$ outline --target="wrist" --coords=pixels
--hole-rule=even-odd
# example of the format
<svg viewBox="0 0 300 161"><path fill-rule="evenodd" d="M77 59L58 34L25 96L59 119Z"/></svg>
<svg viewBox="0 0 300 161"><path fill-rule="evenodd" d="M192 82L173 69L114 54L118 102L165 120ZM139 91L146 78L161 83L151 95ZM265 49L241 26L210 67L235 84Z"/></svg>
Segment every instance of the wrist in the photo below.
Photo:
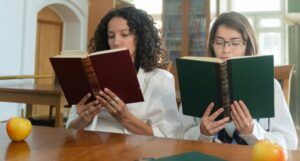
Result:
<svg viewBox="0 0 300 161"><path fill-rule="evenodd" d="M89 119L85 117L79 117L78 122L79 120L79 125L82 127L84 127L88 125L92 120L93 119Z"/></svg>
<svg viewBox="0 0 300 161"><path fill-rule="evenodd" d="M123 125L131 124L129 123L132 122L133 115L132 117L131 113L127 112L125 113L127 114L124 114L120 117L119 118L120 123Z"/></svg>
<svg viewBox="0 0 300 161"><path fill-rule="evenodd" d="M246 135L251 135L253 132L254 125L253 120L250 124L250 125L251 126L246 129L242 131L238 131L239 134Z"/></svg>
<svg viewBox="0 0 300 161"><path fill-rule="evenodd" d="M215 137L214 135L210 135L200 134L199 138L197 139L203 141L213 142L213 141Z"/></svg>

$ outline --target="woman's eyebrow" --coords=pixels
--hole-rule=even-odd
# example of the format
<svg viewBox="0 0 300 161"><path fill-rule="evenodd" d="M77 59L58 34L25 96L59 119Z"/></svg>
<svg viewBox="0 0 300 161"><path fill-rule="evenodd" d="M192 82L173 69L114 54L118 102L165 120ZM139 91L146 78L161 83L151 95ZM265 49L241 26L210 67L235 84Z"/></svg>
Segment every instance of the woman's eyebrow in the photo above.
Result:
<svg viewBox="0 0 300 161"><path fill-rule="evenodd" d="M229 40L235 40L239 39L243 40L243 38L239 37L234 37ZM225 40L225 38L218 36L214 37L220 39Z"/></svg>
<svg viewBox="0 0 300 161"><path fill-rule="evenodd" d="M122 32L125 31L129 31L129 28L125 28L123 29L117 30ZM113 33L115 31L109 30L108 29L107 33Z"/></svg>

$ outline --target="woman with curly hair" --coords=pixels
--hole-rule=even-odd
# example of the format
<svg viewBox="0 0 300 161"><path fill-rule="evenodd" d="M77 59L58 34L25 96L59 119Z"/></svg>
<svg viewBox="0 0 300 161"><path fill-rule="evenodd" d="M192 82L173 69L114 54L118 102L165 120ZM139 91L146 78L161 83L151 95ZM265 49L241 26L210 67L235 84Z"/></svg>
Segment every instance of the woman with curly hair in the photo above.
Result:
<svg viewBox="0 0 300 161"><path fill-rule="evenodd" d="M70 113L67 123L67 127L72 128L119 133L130 134L154 135L160 137L166 137L177 138L181 127L180 119L178 117L178 113L176 101L174 81L173 75L164 70L158 68L158 58L163 52L161 45L161 40L159 36L158 31L155 27L153 19L144 11L131 7L124 7L126 8L114 9L107 13L101 21L89 46L91 52L124 47L128 48L137 73L137 75L145 101L138 103L126 104L114 94L114 92L108 89L99 92L98 100L85 104L91 95L89 94L82 99L77 105L72 107Z"/></svg>

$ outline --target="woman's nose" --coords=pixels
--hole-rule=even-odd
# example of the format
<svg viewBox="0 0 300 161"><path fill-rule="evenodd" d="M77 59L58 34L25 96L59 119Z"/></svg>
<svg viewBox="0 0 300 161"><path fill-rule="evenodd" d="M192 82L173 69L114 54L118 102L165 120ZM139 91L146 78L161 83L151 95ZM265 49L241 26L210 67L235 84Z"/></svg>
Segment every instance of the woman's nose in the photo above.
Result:
<svg viewBox="0 0 300 161"><path fill-rule="evenodd" d="M225 54L230 53L231 49L231 46L226 44L223 46L223 51Z"/></svg>
<svg viewBox="0 0 300 161"><path fill-rule="evenodd" d="M122 41L120 36L115 36L114 42L114 46L118 46L122 45Z"/></svg>

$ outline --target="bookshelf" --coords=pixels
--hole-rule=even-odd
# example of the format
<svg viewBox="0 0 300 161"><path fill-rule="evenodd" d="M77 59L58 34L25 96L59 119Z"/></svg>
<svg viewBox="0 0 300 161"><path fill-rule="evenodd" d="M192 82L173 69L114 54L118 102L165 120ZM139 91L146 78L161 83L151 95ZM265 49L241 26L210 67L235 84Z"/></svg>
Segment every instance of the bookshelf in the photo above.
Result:
<svg viewBox="0 0 300 161"><path fill-rule="evenodd" d="M210 21L210 0L163 0L162 27L163 25L163 40L166 47L167 55L169 56L169 60L173 62L174 66L172 67L171 71L174 75L176 79L176 87L178 90L178 83L176 67L176 58L189 55L196 56L206 56L206 46L208 38L208 34Z"/></svg>
<svg viewBox="0 0 300 161"><path fill-rule="evenodd" d="M163 39L166 46L167 50L170 60L174 61L177 57L186 55L203 56L206 54L206 45L207 35L209 27L208 26L210 20L209 7L209 0L163 0L163 13L162 17L163 23Z"/></svg>

